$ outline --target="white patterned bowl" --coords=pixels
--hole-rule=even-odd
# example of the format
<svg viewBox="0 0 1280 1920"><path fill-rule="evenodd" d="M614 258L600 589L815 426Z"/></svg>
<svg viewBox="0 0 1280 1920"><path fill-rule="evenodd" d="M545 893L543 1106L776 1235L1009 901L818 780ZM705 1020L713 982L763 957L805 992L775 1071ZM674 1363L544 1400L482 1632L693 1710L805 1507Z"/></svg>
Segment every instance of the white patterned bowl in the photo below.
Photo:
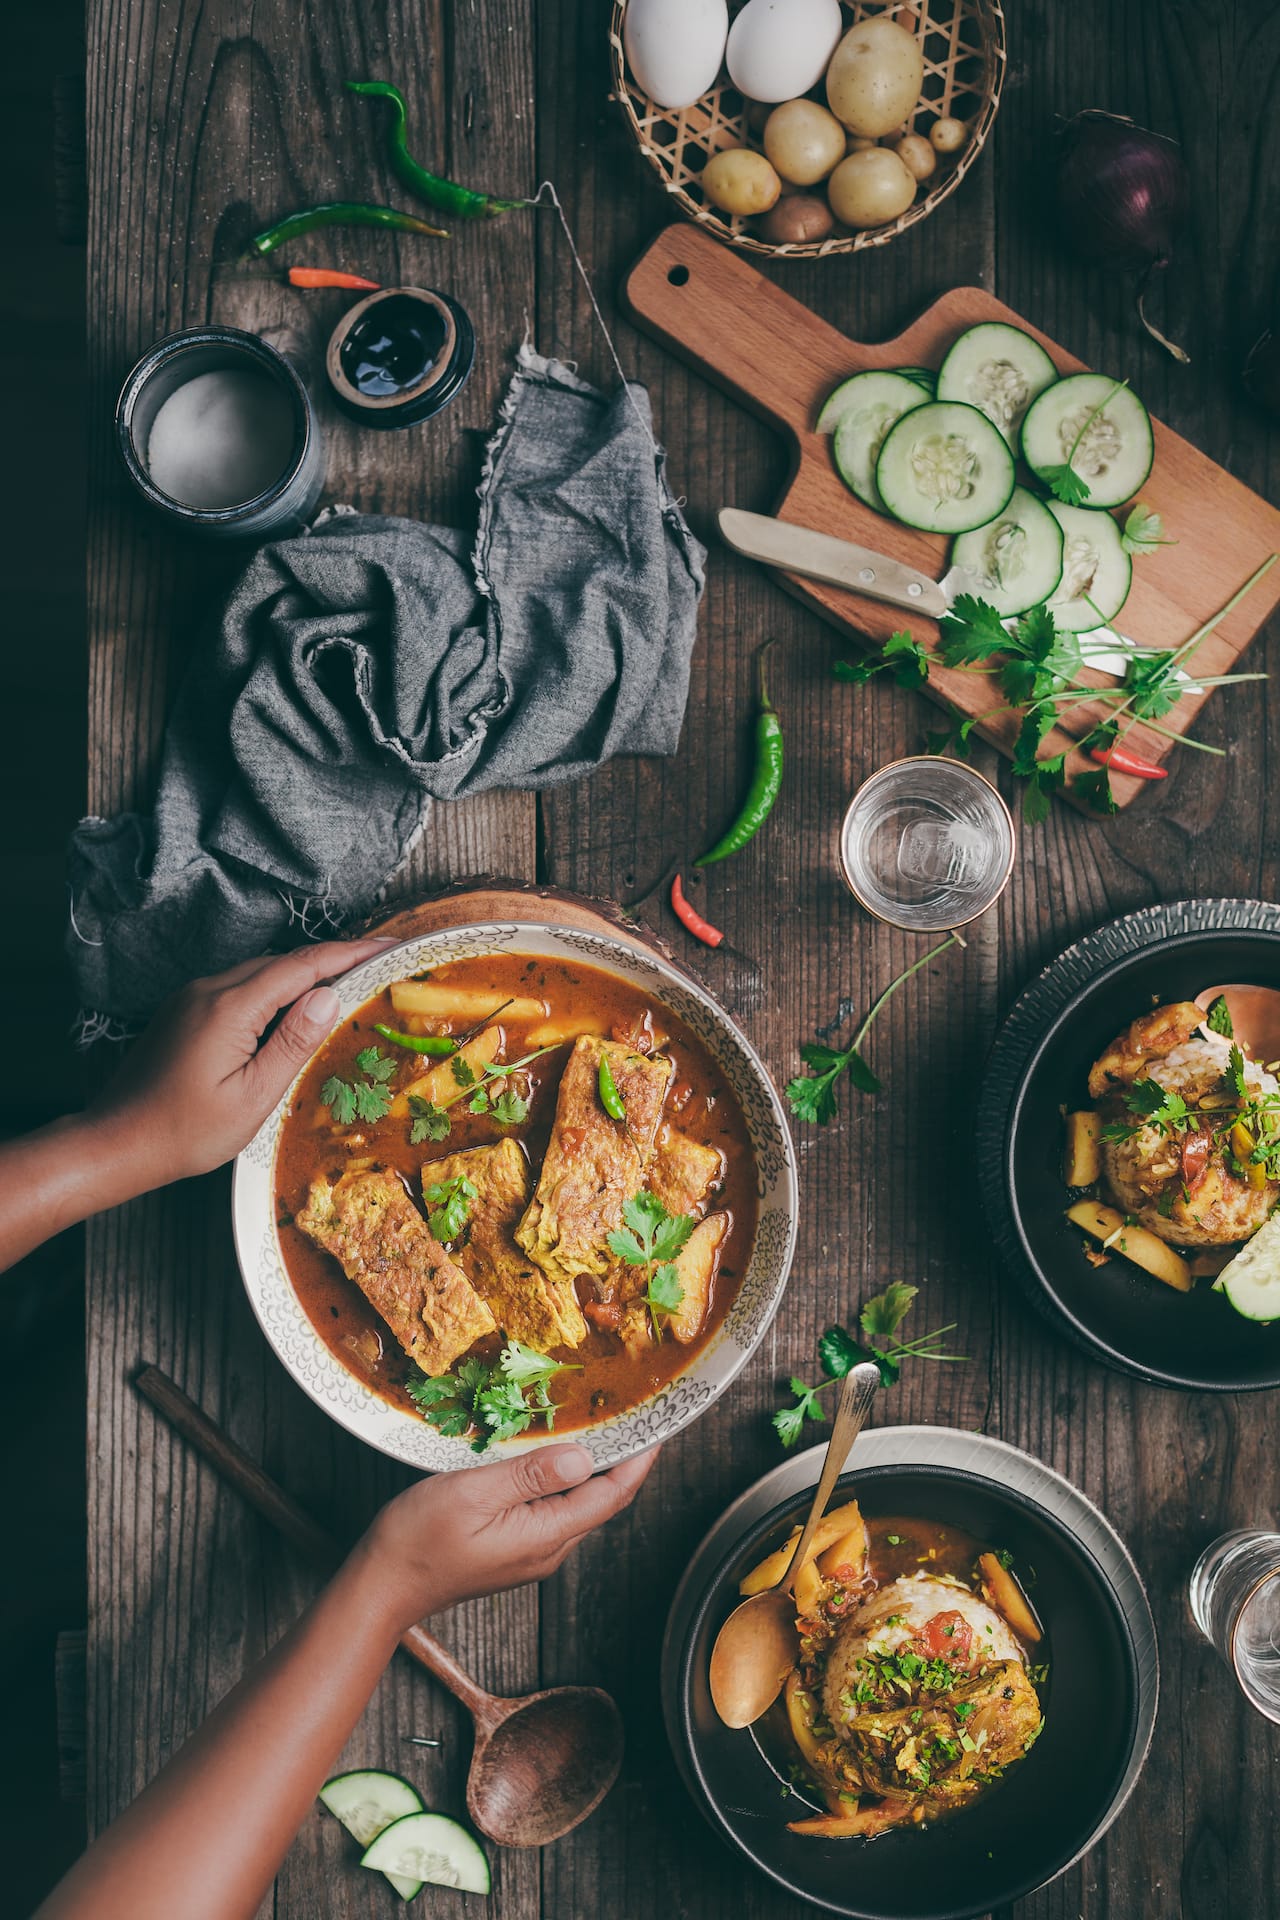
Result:
<svg viewBox="0 0 1280 1920"><path fill-rule="evenodd" d="M335 984L342 1010L335 1029L382 987L401 977L450 962L499 952L589 963L629 981L680 1018L708 1050L726 1077L745 1115L757 1169L758 1217L752 1252L738 1293L720 1327L680 1373L650 1397L617 1416L571 1434L588 1449L598 1468L609 1467L670 1437L703 1413L737 1376L759 1344L783 1295L795 1248L798 1198L795 1156L782 1105L759 1055L721 1008L694 980L630 937L519 921L445 930L404 942L354 969ZM274 1198L275 1161L283 1123L297 1087L297 1079L236 1161L231 1202L236 1252L251 1306L271 1347L297 1384L338 1423L380 1450L415 1467L435 1471L474 1465L548 1442L546 1433L498 1443L477 1457L466 1440L444 1437L417 1416L393 1407L346 1370L316 1333L289 1281L278 1236Z"/></svg>

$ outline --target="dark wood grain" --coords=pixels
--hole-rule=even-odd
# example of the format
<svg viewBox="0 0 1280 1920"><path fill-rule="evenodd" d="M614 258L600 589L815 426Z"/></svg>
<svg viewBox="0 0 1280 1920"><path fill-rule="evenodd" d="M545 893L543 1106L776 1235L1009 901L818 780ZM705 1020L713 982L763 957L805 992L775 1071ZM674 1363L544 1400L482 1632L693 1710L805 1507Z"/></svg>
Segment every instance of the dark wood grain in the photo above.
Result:
<svg viewBox="0 0 1280 1920"><path fill-rule="evenodd" d="M1109 823L1056 812L1024 845L1000 910L900 994L870 1046L887 1091L801 1139L803 1238L786 1306L756 1361L709 1417L668 1446L634 1510L581 1550L544 1591L460 1609L440 1629L462 1661L499 1692L576 1679L604 1684L622 1704L630 1739L622 1782L588 1825L541 1856L500 1855L494 1909L506 1920L801 1918L803 1913L710 1839L677 1783L657 1712L655 1674L665 1610L686 1553L730 1497L778 1458L768 1423L782 1375L811 1368L818 1331L893 1276L921 1284L920 1325L952 1321L968 1366L909 1371L875 1418L981 1427L1036 1452L1085 1488L1126 1535L1148 1580L1160 1630L1165 1692L1151 1760L1132 1804L1092 1856L1019 1908L1020 1920L1210 1920L1275 1911L1277 1731L1246 1711L1186 1616L1184 1579L1199 1548L1222 1528L1276 1517L1275 1399L1175 1396L1113 1376L1050 1337L1002 1283L985 1246L965 1150L984 1056L1001 1013L1035 970L1082 930L1143 902L1200 893L1276 894L1280 832L1270 799L1280 695L1272 686L1229 690L1206 705L1197 730L1224 758L1179 751L1170 780ZM608 98L607 16L593 0L510 0L488 8L231 0L199 12L147 0L96 0L90 10L91 806L104 812L145 798L167 702L200 606L230 563L180 546L134 511L113 466L105 425L117 381L153 335L207 315L321 338L336 311L227 264L252 223L335 189L386 196L375 121L340 92L347 74L402 76L422 116L422 158L501 190L554 179L628 370L648 385L675 488L704 539L724 499L768 512L785 476L785 453L766 428L625 322L614 291L669 210ZM1248 485L1276 499L1280 438L1242 396L1236 369L1279 298L1280 122L1263 104L1280 68L1280 9L1264 0L1156 8L1147 0L1023 0L1010 14L1010 78L989 150L953 199L887 249L767 271L851 338L887 339L949 287L981 285L1089 363L1123 371L1159 416ZM149 1353L334 1531L356 1527L401 1476L337 1430L286 1383L246 1313L229 1242L225 1183L217 1179L131 1207L94 1228L90 1240L91 1804L98 1824L122 1803L303 1603L309 1580L229 1495L139 1408L125 1378ZM775 817L751 848L689 889L759 967L690 946L658 902L645 911L741 1018L781 1081L812 1028L859 1011L919 946L859 915L837 875L835 826L857 780L919 738L922 703L896 688L834 686L830 632L746 562L713 551L682 748L671 762L624 759L535 805L524 795L435 812L412 881L497 871L603 896L633 894L720 829L742 793L749 758L750 654L767 634L780 640L773 693L786 723L790 773ZM508 352L529 319L536 344L607 383L613 370L554 215L546 212L451 242L344 241L341 264L444 284L472 309L482 346L476 379L449 415L418 433L375 438L329 416L332 494L359 505L445 518L464 512ZM1091 104L1128 112L1183 139L1195 190L1186 240L1156 314L1194 356L1178 369L1136 327L1129 283L1064 257L1044 209L1054 118ZM459 1716L433 1687L399 1671L388 1675L350 1747L350 1760L408 1767L434 1805L461 1810L466 1748ZM320 1819L305 1827L277 1883L281 1918L385 1912ZM405 1732L443 1732L441 1755L414 1760ZM1255 645L1250 664L1277 667L1274 634ZM992 750L977 762L1013 794ZM334 241L295 256L333 262Z"/></svg>

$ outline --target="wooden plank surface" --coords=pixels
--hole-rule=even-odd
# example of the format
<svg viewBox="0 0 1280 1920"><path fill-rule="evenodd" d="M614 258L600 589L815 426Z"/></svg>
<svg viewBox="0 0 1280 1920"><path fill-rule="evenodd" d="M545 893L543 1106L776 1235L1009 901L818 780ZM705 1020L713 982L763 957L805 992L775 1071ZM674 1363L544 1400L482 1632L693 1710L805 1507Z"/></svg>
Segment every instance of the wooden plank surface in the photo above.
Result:
<svg viewBox="0 0 1280 1920"><path fill-rule="evenodd" d="M1172 779L1112 823L1056 811L1025 845L999 913L898 997L872 1044L888 1092L801 1141L804 1236L786 1309L754 1364L710 1416L667 1448L638 1506L543 1589L457 1610L440 1629L486 1684L505 1689L576 1677L610 1686L628 1718L624 1780L592 1823L540 1857L501 1856L494 1909L504 1920L803 1915L708 1836L677 1783L658 1719L654 1673L665 1608L683 1560L717 1510L778 1456L767 1424L782 1374L811 1367L818 1331L892 1276L923 1282L922 1322L954 1321L971 1366L907 1375L875 1417L983 1426L1064 1470L1111 1514L1148 1577L1161 1636L1165 1694L1151 1762L1130 1808L1094 1855L1019 1909L1019 1920L1205 1920L1273 1911L1280 1866L1273 1808L1280 1733L1246 1712L1185 1617L1185 1573L1209 1536L1277 1511L1275 1401L1169 1395L1110 1375L1049 1337L1001 1282L985 1251L964 1150L982 1062L1000 1013L1033 971L1082 930L1128 907L1194 893L1275 894L1280 845L1269 793L1280 694L1270 686L1230 691L1207 705L1198 731L1228 756L1177 755ZM390 198L373 119L340 92L345 76L400 77L421 113L423 159L500 191L554 178L628 368L648 384L675 487L704 539L724 498L768 512L786 475L786 452L765 427L620 319L613 292L668 210L608 100L607 12L592 0L287 5L287 0L93 0L90 9L90 808L101 813L146 799L167 702L205 606L233 562L180 543L135 511L112 461L109 408L127 366L158 333L205 318L322 337L337 310L215 264L262 220L330 192ZM1280 60L1280 10L1245 0L1194 10L1126 0L1025 0L1010 14L1010 81L988 155L938 214L884 250L770 272L852 338L886 339L950 286L984 286L1093 364L1124 369L1159 417L1273 500L1280 480L1278 437L1242 399L1235 371L1275 298L1279 122L1258 108L1260 81ZM304 1601L310 1578L136 1403L128 1372L154 1359L329 1526L355 1528L400 1481L399 1472L338 1431L288 1384L249 1320L231 1254L223 1178L141 1202L90 1230L90 1800L99 1825L129 1797ZM785 1079L812 1027L861 1008L918 947L856 914L833 863L836 821L856 781L918 737L924 708L898 688L833 686L831 633L745 561L714 553L682 749L671 762L624 760L540 803L514 794L432 813L415 880L499 871L602 895L635 892L725 821L743 787L749 746L750 654L767 633L781 641L775 694L787 727L791 776L769 830L696 892L760 971L726 954L689 954ZM537 345L605 381L611 367L553 214L460 234L446 253L423 241L318 242L290 257L445 285L473 311L481 347L473 384L443 419L406 435L365 436L328 413L331 494L357 505L445 519L465 515L505 364L528 319ZM1195 364L1179 370L1136 331L1126 284L1063 258L1040 197L1055 116L1089 104L1127 111L1184 139L1195 191L1183 265L1161 323L1184 335ZM423 1678L394 1668L349 1747L349 1760L406 1765L405 1732L443 1733L443 1751L410 1764L435 1805L460 1808L465 1752L458 1715ZM386 1912L318 1816L299 1835L269 1908L283 1920ZM1280 666L1273 635L1251 663ZM992 751L977 764L1009 786Z"/></svg>

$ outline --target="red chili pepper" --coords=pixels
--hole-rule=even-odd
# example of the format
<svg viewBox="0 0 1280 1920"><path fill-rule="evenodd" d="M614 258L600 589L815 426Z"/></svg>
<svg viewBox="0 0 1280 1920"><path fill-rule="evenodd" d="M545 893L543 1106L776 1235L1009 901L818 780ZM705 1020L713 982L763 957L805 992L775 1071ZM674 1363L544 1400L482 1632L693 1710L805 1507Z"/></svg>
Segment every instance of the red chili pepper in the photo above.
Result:
<svg viewBox="0 0 1280 1920"><path fill-rule="evenodd" d="M1147 761L1120 746L1108 748L1093 748L1090 756L1095 762L1115 772L1142 779L1157 780L1167 778L1167 769L1156 763Z"/></svg>
<svg viewBox="0 0 1280 1920"><path fill-rule="evenodd" d="M301 288L339 288L351 290L379 290L380 283L368 278L334 269L292 266L288 269L287 280L291 285Z"/></svg>
<svg viewBox="0 0 1280 1920"><path fill-rule="evenodd" d="M725 935L702 916L690 903L684 893L681 876L677 873L672 881L670 897L672 908L677 917L691 934L708 946L716 948L723 942Z"/></svg>

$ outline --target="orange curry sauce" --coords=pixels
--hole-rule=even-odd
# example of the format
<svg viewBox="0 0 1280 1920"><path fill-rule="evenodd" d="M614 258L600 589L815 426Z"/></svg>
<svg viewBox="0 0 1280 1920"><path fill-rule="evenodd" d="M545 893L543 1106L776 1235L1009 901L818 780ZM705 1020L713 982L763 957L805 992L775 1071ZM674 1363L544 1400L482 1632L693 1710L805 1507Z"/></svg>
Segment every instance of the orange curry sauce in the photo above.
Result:
<svg viewBox="0 0 1280 1920"><path fill-rule="evenodd" d="M357 1160L396 1170L421 1208L423 1170L431 1161L512 1135L529 1157L535 1183L554 1119L557 1089L572 1040L537 1058L528 1069L529 1117L519 1127L503 1127L488 1114L471 1114L464 1098L449 1108L451 1131L447 1140L410 1145L408 1119L390 1115L380 1121L337 1128L319 1094L329 1075L356 1078L355 1054L373 1043L399 1062L393 1086L403 1088L438 1063L395 1047L373 1031L378 1022L400 1031L462 1033L475 1023L473 1017L452 1021L397 1015L385 990L366 1003L325 1045L307 1070L281 1134L275 1173L277 1219L286 1268L304 1310L326 1345L353 1374L393 1404L417 1413L403 1385L411 1363L371 1305L338 1264L292 1224L316 1174L337 1176ZM560 1373L552 1384L559 1433L627 1410L685 1369L724 1317L743 1277L755 1232L756 1170L742 1111L714 1061L677 1018L626 982L593 967L506 954L444 964L430 972L431 981L491 995L494 1008L511 995L541 998L553 1020L591 1016L594 1028L610 1038L653 1032L676 1065L663 1113L682 1133L722 1153L724 1182L710 1193L702 1211L728 1211L732 1224L720 1248L709 1310L697 1341L683 1346L668 1336L638 1357L629 1356L617 1335L592 1328L580 1349L558 1348L554 1357L581 1363L582 1371ZM498 1018L505 1034L500 1060L515 1060L529 1050L525 1035L542 1023ZM494 1358L501 1343L494 1337L474 1350Z"/></svg>

